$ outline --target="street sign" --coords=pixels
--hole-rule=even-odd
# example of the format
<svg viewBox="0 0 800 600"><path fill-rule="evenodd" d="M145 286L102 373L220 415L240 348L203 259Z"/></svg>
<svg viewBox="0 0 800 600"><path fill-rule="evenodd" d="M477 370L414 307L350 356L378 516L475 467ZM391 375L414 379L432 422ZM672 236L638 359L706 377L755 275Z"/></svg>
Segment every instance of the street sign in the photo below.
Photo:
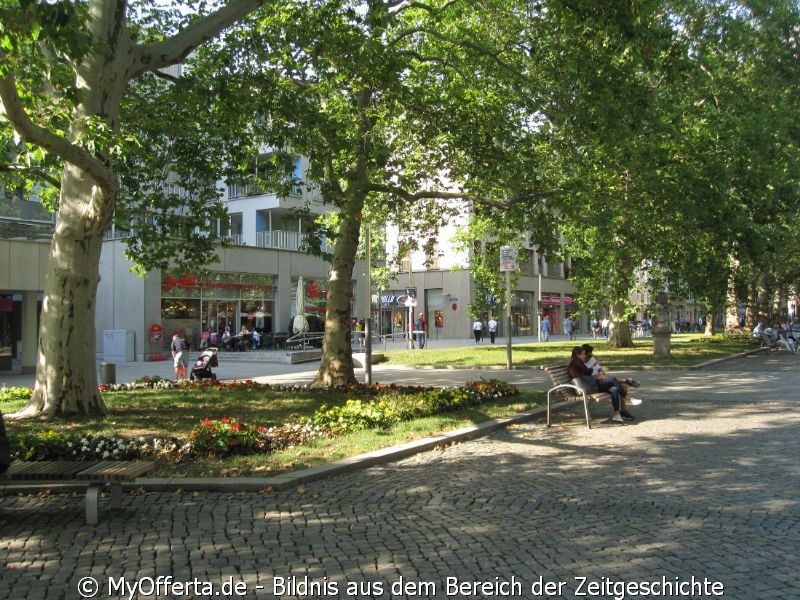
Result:
<svg viewBox="0 0 800 600"><path fill-rule="evenodd" d="M517 253L516 248L509 246L503 246L500 250L500 272L515 272L517 267Z"/></svg>

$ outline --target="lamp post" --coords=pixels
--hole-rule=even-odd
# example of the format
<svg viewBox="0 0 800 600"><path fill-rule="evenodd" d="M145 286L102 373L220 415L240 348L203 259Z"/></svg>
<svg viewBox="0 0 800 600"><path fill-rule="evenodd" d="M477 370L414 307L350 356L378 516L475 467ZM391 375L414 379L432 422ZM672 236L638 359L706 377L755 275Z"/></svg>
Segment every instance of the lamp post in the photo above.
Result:
<svg viewBox="0 0 800 600"><path fill-rule="evenodd" d="M541 329L542 317L542 281L541 266L538 269L538 279L537 302L537 338L540 343L542 340L542 333Z"/></svg>
<svg viewBox="0 0 800 600"><path fill-rule="evenodd" d="M516 270L517 255L515 247L509 246L503 246L500 251L500 271L505 272L506 294L506 321L507 333L506 356L506 366L507 370L512 370L512 323L511 302L512 298L511 289L511 273Z"/></svg>
<svg viewBox="0 0 800 600"><path fill-rule="evenodd" d="M371 366L372 342L371 322L372 306L371 283L371 230L369 225L367 225L365 234L366 238L366 304L366 314L364 330L365 340L365 352L364 365L365 385L372 386L372 370Z"/></svg>

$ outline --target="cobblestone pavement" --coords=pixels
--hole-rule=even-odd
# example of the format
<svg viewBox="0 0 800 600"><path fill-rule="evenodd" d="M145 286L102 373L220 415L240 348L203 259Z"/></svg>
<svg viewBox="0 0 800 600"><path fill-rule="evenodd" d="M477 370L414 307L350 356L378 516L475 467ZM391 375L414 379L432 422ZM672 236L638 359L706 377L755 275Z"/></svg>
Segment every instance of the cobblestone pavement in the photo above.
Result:
<svg viewBox="0 0 800 600"><path fill-rule="evenodd" d="M731 361L699 371L642 372L644 404L638 408L636 425L616 426L601 422L606 407L595 407L595 427L589 431L582 423L581 407L556 414L553 429L534 422L471 441L279 493L148 493L125 495L122 513L103 510L99 526L84 526L80 496L0 498L0 598L67 599L86 597L175 598L227 597L270 598L658 598L797 599L800 595L797 566L800 561L800 430L798 357L769 355Z"/></svg>

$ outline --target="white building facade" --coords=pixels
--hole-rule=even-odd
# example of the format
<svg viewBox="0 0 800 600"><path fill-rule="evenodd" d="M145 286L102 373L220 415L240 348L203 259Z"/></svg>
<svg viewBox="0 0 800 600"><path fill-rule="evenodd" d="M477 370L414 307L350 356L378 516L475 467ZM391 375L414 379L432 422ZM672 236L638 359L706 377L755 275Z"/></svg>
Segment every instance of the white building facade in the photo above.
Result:
<svg viewBox="0 0 800 600"><path fill-rule="evenodd" d="M122 335L131 353L122 360L148 361L166 357L172 332L183 331L193 349L199 347L204 333L238 332L242 326L259 332L268 343L278 343L290 335L298 291L298 281L302 276L305 305L312 329L321 330L324 319L329 263L302 251L309 226L293 210L309 205L312 217L325 212L325 206L309 197L314 187L302 184L283 196L229 185L224 199L231 221L220 225L220 231L233 245L217 249L218 262L210 266L211 275L154 271L144 278L134 274L124 254L124 231L110 229L102 251L95 323L97 360L107 359L109 341ZM454 222L437 233L438 244L433 257L416 251L402 259L400 272L387 289L367 289L366 264L358 260L353 272L351 314L353 324L366 319L367 296L373 299L371 311L373 331L389 336L404 336L420 311L427 317L429 342L442 338L469 339L474 318L468 307L476 297L476 286L471 274L469 253L455 251L451 241L460 222ZM0 231L0 371L34 371L38 325L52 223L29 219L12 219L15 228ZM532 247L521 250L519 280L512 299L512 336L536 336L540 317L548 315L557 334L565 315L577 311L564 264L549 265ZM488 302L480 317L487 320L493 316L501 323L500 336L507 330L501 305ZM397 228L387 228L387 255L394 256L401 233ZM306 158L296 157L293 164L294 179L301 182L307 169ZM406 297L413 288L417 305L411 312L406 306Z"/></svg>
<svg viewBox="0 0 800 600"><path fill-rule="evenodd" d="M470 267L471 259L469 251L456 249L452 242L458 229L466 224L470 211L469 203L462 201L460 216L436 232L436 247L430 257L421 250L413 251L399 261L399 272L390 289L380 291L379 330L384 335L398 335L409 329L409 318L413 324L420 312L424 315L428 324L428 340L433 341L439 338L466 339L472 337L472 324L477 317L487 322L493 316L500 323L499 335L505 336L508 328L502 303L493 298L479 298ZM564 263L551 264L523 239L523 247L518 260L519 270L516 288L512 290L511 322L512 336L538 336L540 318L548 315L556 334L560 331L564 317L578 311L573 294L574 288L567 278L568 272ZM397 227L389 227L387 233L387 255L395 256L403 238L416 235L415 232L403 232ZM409 290L416 295L417 308L413 312L404 307ZM477 300L483 307L479 315L470 313L469 305Z"/></svg>

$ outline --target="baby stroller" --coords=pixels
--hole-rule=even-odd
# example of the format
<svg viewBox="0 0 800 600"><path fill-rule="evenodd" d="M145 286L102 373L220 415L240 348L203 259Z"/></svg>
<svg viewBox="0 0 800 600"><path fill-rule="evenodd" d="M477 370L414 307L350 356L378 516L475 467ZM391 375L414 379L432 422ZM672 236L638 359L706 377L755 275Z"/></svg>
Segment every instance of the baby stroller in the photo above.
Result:
<svg viewBox="0 0 800 600"><path fill-rule="evenodd" d="M217 380L216 374L212 372L211 367L218 367L218 360L217 356L218 348L214 347L208 347L201 353L192 368L190 375L191 380L199 379L200 380L204 379Z"/></svg>

